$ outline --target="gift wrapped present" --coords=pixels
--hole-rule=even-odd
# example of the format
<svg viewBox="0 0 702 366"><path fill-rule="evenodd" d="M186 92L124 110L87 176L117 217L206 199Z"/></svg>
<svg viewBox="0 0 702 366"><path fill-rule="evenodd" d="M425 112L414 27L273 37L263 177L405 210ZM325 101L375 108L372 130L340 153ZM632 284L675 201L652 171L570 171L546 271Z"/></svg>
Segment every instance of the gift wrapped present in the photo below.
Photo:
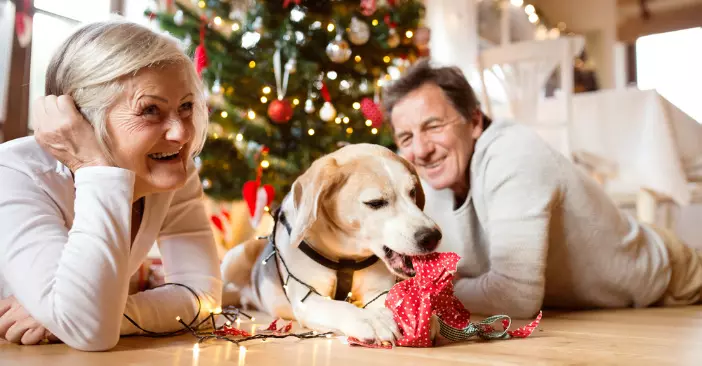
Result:
<svg viewBox="0 0 702 366"><path fill-rule="evenodd" d="M470 313L454 295L453 281L460 257L454 253L434 253L423 256L412 257L412 262L416 273L414 277L397 283L389 292L384 305L391 310L403 336L395 342L397 346L416 347L431 347L453 342L463 341L475 337L490 339L525 338L529 336L539 324L541 317L541 312L533 322L515 330L509 330L511 319L506 315L496 315L478 322L470 322ZM365 345L354 339L350 344L377 348L377 345Z"/></svg>

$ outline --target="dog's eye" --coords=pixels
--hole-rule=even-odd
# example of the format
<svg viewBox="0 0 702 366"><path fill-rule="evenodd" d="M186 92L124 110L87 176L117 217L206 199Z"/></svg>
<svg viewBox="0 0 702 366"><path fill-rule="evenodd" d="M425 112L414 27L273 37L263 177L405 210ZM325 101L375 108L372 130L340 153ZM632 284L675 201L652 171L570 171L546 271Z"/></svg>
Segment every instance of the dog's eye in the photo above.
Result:
<svg viewBox="0 0 702 366"><path fill-rule="evenodd" d="M409 193L410 197L414 199L416 196L416 188L413 188Z"/></svg>
<svg viewBox="0 0 702 366"><path fill-rule="evenodd" d="M380 199L376 199L378 200L373 200L365 202L363 203L367 206L373 209L379 209L387 205L388 202L386 200Z"/></svg>

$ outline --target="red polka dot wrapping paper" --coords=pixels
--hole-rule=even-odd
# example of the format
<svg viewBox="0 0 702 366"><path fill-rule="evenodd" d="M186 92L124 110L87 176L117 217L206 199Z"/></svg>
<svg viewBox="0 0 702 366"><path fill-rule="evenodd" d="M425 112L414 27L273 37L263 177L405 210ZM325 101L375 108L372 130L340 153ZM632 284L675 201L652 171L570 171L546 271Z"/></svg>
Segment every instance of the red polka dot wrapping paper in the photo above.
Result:
<svg viewBox="0 0 702 366"><path fill-rule="evenodd" d="M477 335L485 339L497 339L493 335L499 333L501 338L519 337L523 338L529 336L539 324L541 316L529 324L516 330L508 331L510 320L508 316L497 316L504 330L496 330L492 325L485 323L470 323L470 313L454 295L453 280L460 257L454 253L433 253L423 256L414 256L412 260L416 275L412 278L397 283L389 292L386 298L385 306L393 311L395 320L404 336L396 342L396 346L415 347L431 347L435 345L438 323L432 320L432 316L439 317L442 329L451 329L462 334L463 338L449 340L461 340Z"/></svg>

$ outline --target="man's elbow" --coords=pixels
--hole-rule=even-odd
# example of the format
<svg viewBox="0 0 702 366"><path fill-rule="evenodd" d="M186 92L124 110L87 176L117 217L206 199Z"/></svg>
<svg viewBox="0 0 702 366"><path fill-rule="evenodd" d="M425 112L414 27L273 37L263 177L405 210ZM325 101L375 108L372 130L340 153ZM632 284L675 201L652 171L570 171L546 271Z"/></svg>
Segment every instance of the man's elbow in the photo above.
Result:
<svg viewBox="0 0 702 366"><path fill-rule="evenodd" d="M541 310L542 304L542 300L530 299L521 299L512 302L505 311L506 315L518 319L527 319L535 317Z"/></svg>
<svg viewBox="0 0 702 366"><path fill-rule="evenodd" d="M93 352L106 351L110 350L116 346L119 341L120 336L119 333L109 334L103 334L99 333L92 336L87 335L79 337L68 337L61 340L66 344L71 347L81 351Z"/></svg>

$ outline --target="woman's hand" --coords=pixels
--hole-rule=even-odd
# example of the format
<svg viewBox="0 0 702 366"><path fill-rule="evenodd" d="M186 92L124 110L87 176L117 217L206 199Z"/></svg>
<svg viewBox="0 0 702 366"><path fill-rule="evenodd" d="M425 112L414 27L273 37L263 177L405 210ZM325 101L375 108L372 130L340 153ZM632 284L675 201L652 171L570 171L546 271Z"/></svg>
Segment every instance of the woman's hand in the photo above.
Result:
<svg viewBox="0 0 702 366"><path fill-rule="evenodd" d="M77 109L72 98L66 95L57 96L51 95L37 99L32 111L35 123L35 137L41 147L74 172L82 167L95 166L109 166L109 159L103 154L92 126Z"/></svg>
<svg viewBox="0 0 702 366"><path fill-rule="evenodd" d="M26 312L23 306L12 296L7 298L0 300L0 338L16 344L31 345L40 343L44 339L51 341L58 341L58 339Z"/></svg>

